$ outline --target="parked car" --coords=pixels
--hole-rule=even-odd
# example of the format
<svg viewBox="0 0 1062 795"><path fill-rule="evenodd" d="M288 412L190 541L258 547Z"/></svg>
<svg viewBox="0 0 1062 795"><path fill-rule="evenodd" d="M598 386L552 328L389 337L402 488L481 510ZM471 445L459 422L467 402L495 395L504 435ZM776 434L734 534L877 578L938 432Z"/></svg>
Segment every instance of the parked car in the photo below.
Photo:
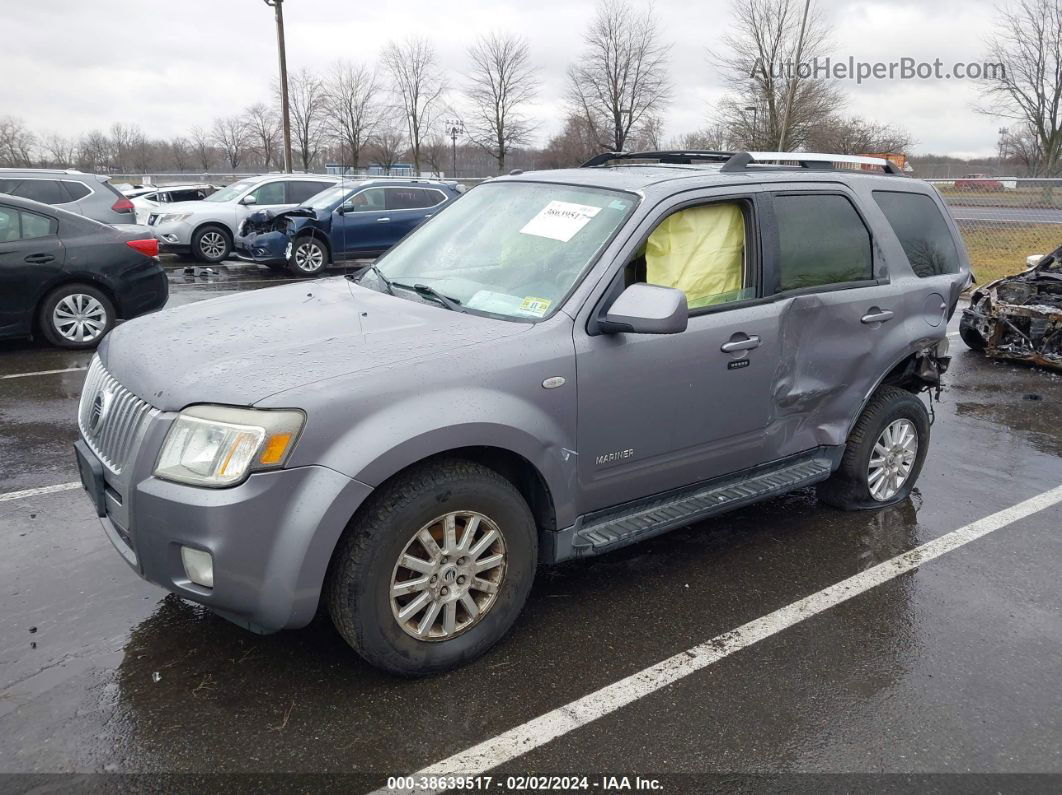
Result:
<svg viewBox="0 0 1062 795"><path fill-rule="evenodd" d="M153 230L163 252L188 254L204 262L215 263L228 258L233 250L233 243L238 227L253 209L286 210L304 203L339 182L339 177L307 174L267 174L244 178L198 201L178 202L148 214L148 224Z"/></svg>
<svg viewBox="0 0 1062 795"><path fill-rule="evenodd" d="M1062 246L1050 254L1038 259L1024 272L996 280L974 291L969 305L963 312L959 326L959 334L967 346L995 358L1024 361L1062 371Z"/></svg>
<svg viewBox="0 0 1062 795"><path fill-rule="evenodd" d="M421 179L370 179L354 183L343 182L321 193L300 207L278 212L266 210L253 213L242 223L236 242L236 254L242 258L276 269L286 268L298 276L316 276L332 262L381 254L424 221L460 195L455 184Z"/></svg>
<svg viewBox="0 0 1062 795"><path fill-rule="evenodd" d="M154 186L142 191L137 191L135 196L130 197L135 209L137 222L146 225L150 215L158 210L161 206L180 202L197 201L204 199L218 190L216 186L208 184L188 184L188 185Z"/></svg>
<svg viewBox="0 0 1062 795"><path fill-rule="evenodd" d="M0 337L25 337L40 332L54 346L77 349L94 347L113 327L118 319L135 317L162 307L168 298L167 278L157 258L157 242L145 227L134 225L107 225L59 208L0 193Z"/></svg>
<svg viewBox="0 0 1062 795"><path fill-rule="evenodd" d="M796 488L815 485L823 503L845 509L878 509L908 499L927 455L931 423L919 392L938 386L947 362L946 328L970 272L957 227L934 189L882 160L833 156L673 152L601 156L582 168L510 175L476 186L358 275L283 286L174 308L116 329L100 346L82 393L77 457L83 482L114 546L142 577L258 632L305 626L323 603L342 636L370 663L398 674L424 674L466 663L493 645L514 624L539 565L600 554ZM885 174L830 169L833 162L878 165ZM937 254L925 260L922 240L933 240ZM770 164L801 159L804 167Z"/></svg>
<svg viewBox="0 0 1062 795"><path fill-rule="evenodd" d="M0 192L57 207L107 224L128 224L137 223L132 202L109 183L107 176L88 174L73 170L23 169L0 168Z"/></svg>

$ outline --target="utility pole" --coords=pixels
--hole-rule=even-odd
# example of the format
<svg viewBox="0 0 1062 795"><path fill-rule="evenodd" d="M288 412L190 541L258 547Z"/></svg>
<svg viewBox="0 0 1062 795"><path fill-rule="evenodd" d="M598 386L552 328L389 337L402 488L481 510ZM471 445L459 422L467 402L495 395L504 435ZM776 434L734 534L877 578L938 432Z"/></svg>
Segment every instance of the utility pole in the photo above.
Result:
<svg viewBox="0 0 1062 795"><path fill-rule="evenodd" d="M758 106L746 106L743 110L747 112L751 111L752 115L752 140L746 143L751 146L756 147L758 146L758 127L757 122L758 110Z"/></svg>
<svg viewBox="0 0 1062 795"><path fill-rule="evenodd" d="M275 8L275 14L277 33L282 111L284 169L285 173L291 173L293 169L292 162L291 139L287 75L286 62L286 53L282 4L284 0L263 0L267 5Z"/></svg>
<svg viewBox="0 0 1062 795"><path fill-rule="evenodd" d="M456 142L458 137L463 131L459 120L455 120L448 123L450 127L449 133L452 141L452 172L451 177L456 179Z"/></svg>
<svg viewBox="0 0 1062 795"><path fill-rule="evenodd" d="M797 85L799 79L803 46L809 9L811 0L805 0L801 26L795 56L795 72L791 79L780 131L778 147L778 151L785 151L786 135Z"/></svg>

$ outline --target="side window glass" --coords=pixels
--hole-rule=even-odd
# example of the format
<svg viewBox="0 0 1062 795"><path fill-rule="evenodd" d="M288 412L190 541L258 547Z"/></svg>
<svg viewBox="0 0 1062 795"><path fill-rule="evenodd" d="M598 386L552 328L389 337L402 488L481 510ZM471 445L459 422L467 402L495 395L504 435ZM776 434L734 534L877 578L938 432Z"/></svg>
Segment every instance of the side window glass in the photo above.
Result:
<svg viewBox="0 0 1062 795"><path fill-rule="evenodd" d="M53 219L24 211L21 211L21 239L31 239L45 237L55 234L57 228L57 224Z"/></svg>
<svg viewBox="0 0 1062 795"><path fill-rule="evenodd" d="M11 208L0 206L0 243L5 242L11 242L19 239L20 235L19 226L19 219L17 211Z"/></svg>
<svg viewBox="0 0 1062 795"><path fill-rule="evenodd" d="M285 196L285 184L282 180L262 185L253 192L257 205L275 205L287 203Z"/></svg>
<svg viewBox="0 0 1062 795"><path fill-rule="evenodd" d="M432 189L426 189L422 192L425 194L425 202L424 207L433 207L443 203L446 199L446 195L440 191Z"/></svg>
<svg viewBox="0 0 1062 795"><path fill-rule="evenodd" d="M423 192L415 188L396 188L386 188L386 209L391 210L398 210L415 209L424 206L421 194Z"/></svg>
<svg viewBox="0 0 1062 795"><path fill-rule="evenodd" d="M303 204L314 196L326 189L332 187L332 183L325 183L313 181L292 181L288 183L288 203Z"/></svg>
<svg viewBox="0 0 1062 795"><path fill-rule="evenodd" d="M898 238L916 275L920 277L957 273L959 269L959 255L954 239L936 203L927 195L889 191L874 191L873 196Z"/></svg>
<svg viewBox="0 0 1062 795"><path fill-rule="evenodd" d="M775 209L778 226L779 243L780 291L869 280L873 278L873 271L870 234L850 201L839 195L810 195L788 196L775 196Z"/></svg>
<svg viewBox="0 0 1062 795"><path fill-rule="evenodd" d="M12 194L14 195L51 205L65 203L70 201L58 180L48 180L28 179L22 181Z"/></svg>
<svg viewBox="0 0 1062 795"><path fill-rule="evenodd" d="M347 205L354 211L383 211L385 208L385 203L384 190L379 188L368 189L354 195L347 201Z"/></svg>
<svg viewBox="0 0 1062 795"><path fill-rule="evenodd" d="M685 293L690 310L755 297L755 288L750 277L746 244L746 222L744 205L734 202L725 202L686 208L673 213L659 223L648 237L639 253L628 266L627 283L640 282L680 289Z"/></svg>
<svg viewBox="0 0 1062 795"><path fill-rule="evenodd" d="M66 191L72 201L77 201L90 195L91 191L87 186L80 182L63 180L62 184Z"/></svg>

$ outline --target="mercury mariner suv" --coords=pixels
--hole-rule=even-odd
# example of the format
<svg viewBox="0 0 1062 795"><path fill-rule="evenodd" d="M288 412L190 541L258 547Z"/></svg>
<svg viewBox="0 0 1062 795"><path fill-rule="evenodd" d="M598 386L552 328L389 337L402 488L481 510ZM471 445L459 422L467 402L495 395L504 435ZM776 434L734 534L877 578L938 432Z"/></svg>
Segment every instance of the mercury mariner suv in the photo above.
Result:
<svg viewBox="0 0 1062 795"><path fill-rule="evenodd" d="M875 509L908 499L927 453L931 428L920 392L938 387L947 363L946 325L969 278L969 264L955 224L931 186L904 176L886 160L800 153L653 152L604 154L575 169L513 174L486 182L451 203L363 272L228 296L170 309L116 328L101 342L81 397L76 455L85 488L113 545L140 576L258 633L305 626L323 605L349 644L373 665L408 676L439 671L467 662L494 645L515 621L528 595L537 565L599 555L753 502L814 485L822 503L842 509Z"/></svg>

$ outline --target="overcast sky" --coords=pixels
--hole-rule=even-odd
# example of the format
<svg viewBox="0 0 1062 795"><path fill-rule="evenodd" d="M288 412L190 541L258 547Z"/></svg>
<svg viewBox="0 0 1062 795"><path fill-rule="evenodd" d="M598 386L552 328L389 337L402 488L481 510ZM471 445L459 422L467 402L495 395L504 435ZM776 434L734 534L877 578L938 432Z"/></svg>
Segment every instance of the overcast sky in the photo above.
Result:
<svg viewBox="0 0 1062 795"><path fill-rule="evenodd" d="M0 114L20 116L36 131L74 135L118 121L138 124L148 135L170 137L269 97L277 65L272 11L260 0L182 0L178 2L85 0L1 1L3 78L0 82ZM594 3L576 0L383 0L285 0L289 71L305 66L322 71L339 58L373 62L385 40L416 34L431 38L453 85L459 85L466 48L476 35L495 28L525 34L543 83L535 115L543 120L538 135L542 141L559 126L565 69L581 46L581 35L594 12ZM989 0L877 1L812 0L833 27L833 55L867 61L892 61L907 56L928 62L940 57L945 63L981 61L985 38L993 28L996 3ZM994 154L1001 121L975 113L976 84L951 81L845 83L849 113L906 127L917 141L916 151L961 155ZM667 138L703 127L725 89L706 55L726 31L729 0L656 0L657 13L664 38L670 45L675 98L664 118Z"/></svg>

